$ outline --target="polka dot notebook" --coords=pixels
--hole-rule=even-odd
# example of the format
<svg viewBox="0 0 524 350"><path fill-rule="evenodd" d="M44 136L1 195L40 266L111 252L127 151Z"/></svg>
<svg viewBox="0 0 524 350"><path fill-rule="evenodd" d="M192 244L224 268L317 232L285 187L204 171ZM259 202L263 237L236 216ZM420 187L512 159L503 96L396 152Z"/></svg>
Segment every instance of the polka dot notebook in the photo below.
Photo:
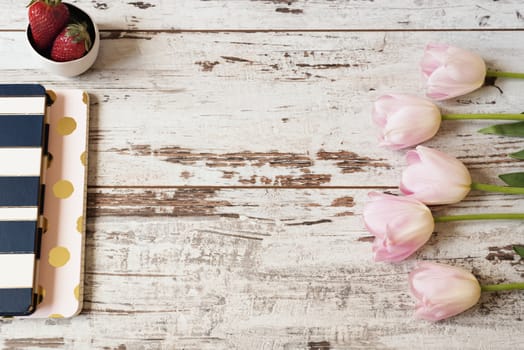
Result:
<svg viewBox="0 0 524 350"><path fill-rule="evenodd" d="M38 303L35 312L27 317L36 318L54 318L71 317L81 312L83 281L83 253L85 230L85 215L87 160L88 114L89 98L86 92L79 90L48 90L47 94L53 102L48 110L49 120L49 141L48 146L49 158L45 175L45 188L43 220L44 232L42 236L40 258L37 281Z"/></svg>

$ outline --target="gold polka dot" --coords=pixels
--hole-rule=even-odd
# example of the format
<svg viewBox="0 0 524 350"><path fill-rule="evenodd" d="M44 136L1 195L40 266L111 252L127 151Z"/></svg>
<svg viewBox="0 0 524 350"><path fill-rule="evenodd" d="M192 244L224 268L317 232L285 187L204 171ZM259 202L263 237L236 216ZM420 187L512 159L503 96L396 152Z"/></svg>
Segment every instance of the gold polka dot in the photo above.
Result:
<svg viewBox="0 0 524 350"><path fill-rule="evenodd" d="M53 155L49 152L48 151L47 160L47 168L50 168L52 164L53 160Z"/></svg>
<svg viewBox="0 0 524 350"><path fill-rule="evenodd" d="M77 126L76 122L73 118L69 117L62 117L58 122L56 127L59 134L63 136L69 135L73 133Z"/></svg>
<svg viewBox="0 0 524 350"><path fill-rule="evenodd" d="M53 314L49 315L49 318L64 318L64 316L60 314Z"/></svg>
<svg viewBox="0 0 524 350"><path fill-rule="evenodd" d="M52 90L46 90L46 94L49 100L48 103L48 105L52 105L56 100L57 98L56 93Z"/></svg>
<svg viewBox="0 0 524 350"><path fill-rule="evenodd" d="M52 249L51 249L49 253L49 257L48 261L51 266L56 267L61 267L65 265L69 260L70 258L70 254L67 248L59 246Z"/></svg>
<svg viewBox="0 0 524 350"><path fill-rule="evenodd" d="M70 181L66 180L60 180L53 185L53 192L55 196L55 197L63 199L67 198L72 195L74 191L74 187Z"/></svg>
<svg viewBox="0 0 524 350"><path fill-rule="evenodd" d="M89 102L89 97L88 93L84 91L82 95L82 99L83 103L87 105Z"/></svg>
<svg viewBox="0 0 524 350"><path fill-rule="evenodd" d="M76 224L76 228L77 232L82 233L83 231L83 226L84 228L83 223L84 221L83 216L81 216L77 219Z"/></svg>
<svg viewBox="0 0 524 350"><path fill-rule="evenodd" d="M80 285L77 285L74 289L74 295L77 301L78 300L80 299Z"/></svg>
<svg viewBox="0 0 524 350"><path fill-rule="evenodd" d="M80 158L82 165L85 166L87 165L87 152L85 151L81 154Z"/></svg>

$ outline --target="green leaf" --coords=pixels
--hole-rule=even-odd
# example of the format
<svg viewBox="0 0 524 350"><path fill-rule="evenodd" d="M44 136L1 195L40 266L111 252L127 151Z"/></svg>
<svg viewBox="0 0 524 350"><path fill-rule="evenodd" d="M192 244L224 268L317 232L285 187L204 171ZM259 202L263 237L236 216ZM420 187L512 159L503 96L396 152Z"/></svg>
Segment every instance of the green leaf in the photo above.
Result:
<svg viewBox="0 0 524 350"><path fill-rule="evenodd" d="M509 155L510 157L521 160L524 160L524 150L521 150L521 151L510 154Z"/></svg>
<svg viewBox="0 0 524 350"><path fill-rule="evenodd" d="M498 177L508 185L514 187L524 187L524 172L518 172L514 173L510 173L498 175L500 176Z"/></svg>
<svg viewBox="0 0 524 350"><path fill-rule="evenodd" d="M524 258L524 246L522 245L514 245L513 248L518 255L522 258Z"/></svg>
<svg viewBox="0 0 524 350"><path fill-rule="evenodd" d="M485 134L494 134L507 136L524 137L524 121L520 122L503 124L499 124L491 126L478 130L478 132Z"/></svg>

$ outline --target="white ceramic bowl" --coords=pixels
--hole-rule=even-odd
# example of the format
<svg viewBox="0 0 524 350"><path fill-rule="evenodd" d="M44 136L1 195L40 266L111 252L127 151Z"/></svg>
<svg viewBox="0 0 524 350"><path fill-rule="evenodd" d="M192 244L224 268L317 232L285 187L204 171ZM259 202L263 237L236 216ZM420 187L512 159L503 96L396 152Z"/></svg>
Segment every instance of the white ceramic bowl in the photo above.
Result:
<svg viewBox="0 0 524 350"><path fill-rule="evenodd" d="M56 62L45 56L45 54L41 53L34 47L30 28L29 24L26 30L26 39L31 50L40 63L43 68L48 71L55 74L66 77L73 77L82 74L93 65L98 55L100 44L100 36L98 28L96 24L88 14L79 8L71 4L65 3L68 6L71 17L80 22L86 22L91 28L90 33L92 41L92 46L89 52L81 58L72 61L64 62Z"/></svg>

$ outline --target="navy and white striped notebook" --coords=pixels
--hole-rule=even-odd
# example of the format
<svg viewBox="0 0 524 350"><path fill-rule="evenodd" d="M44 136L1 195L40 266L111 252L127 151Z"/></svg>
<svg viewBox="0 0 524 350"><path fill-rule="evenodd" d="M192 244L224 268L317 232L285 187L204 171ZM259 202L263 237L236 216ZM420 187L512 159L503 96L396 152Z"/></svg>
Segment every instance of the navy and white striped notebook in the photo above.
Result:
<svg viewBox="0 0 524 350"><path fill-rule="evenodd" d="M0 85L0 315L5 316L27 315L35 310L35 294L36 266L40 248L41 230L38 224L43 202L42 169L42 161L46 143L46 125L45 121L46 101L46 91L41 85Z"/></svg>

